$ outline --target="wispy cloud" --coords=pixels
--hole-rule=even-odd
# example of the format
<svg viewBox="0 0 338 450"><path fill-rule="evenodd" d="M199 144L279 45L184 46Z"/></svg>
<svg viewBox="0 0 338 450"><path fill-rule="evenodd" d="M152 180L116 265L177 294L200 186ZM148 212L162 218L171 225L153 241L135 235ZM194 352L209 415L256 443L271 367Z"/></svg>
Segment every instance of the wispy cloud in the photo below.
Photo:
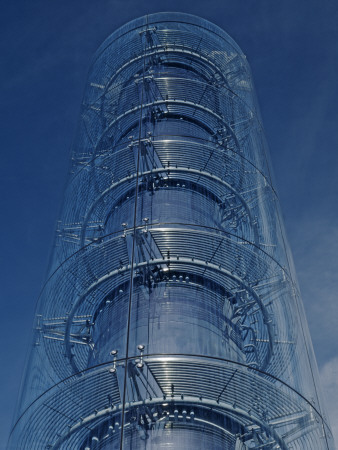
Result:
<svg viewBox="0 0 338 450"><path fill-rule="evenodd" d="M336 344L337 332L338 302L337 298L338 284L337 274L338 270L338 219L334 217L322 217L310 210L288 220L290 240L307 317L314 346L317 356L319 367L323 367L325 363L338 356Z"/></svg>
<svg viewBox="0 0 338 450"><path fill-rule="evenodd" d="M320 371L320 375L322 387L324 391L324 396L326 403L327 410L331 424L332 428L333 435L336 443L338 443L338 357L335 357L327 362Z"/></svg>

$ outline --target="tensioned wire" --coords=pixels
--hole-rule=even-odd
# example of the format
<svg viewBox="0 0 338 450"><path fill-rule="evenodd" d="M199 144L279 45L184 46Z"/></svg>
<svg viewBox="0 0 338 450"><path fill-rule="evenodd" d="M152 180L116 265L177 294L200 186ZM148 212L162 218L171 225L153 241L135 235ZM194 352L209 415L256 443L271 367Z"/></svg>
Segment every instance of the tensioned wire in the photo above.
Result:
<svg viewBox="0 0 338 450"><path fill-rule="evenodd" d="M131 314L133 291L134 264L135 254L135 243L136 239L137 217L138 196L139 176L140 158L141 150L142 128L143 102L145 75L145 64L146 42L145 40L143 51L143 65L142 76L141 97L140 114L139 123L138 146L137 154L136 175L135 198L134 209L133 226L132 247L131 258L130 281L128 308L127 328L126 345L124 376L122 401L121 424L120 450L123 450L124 427L125 417L126 388L127 384L127 377L129 353L130 330ZM147 19L146 29L148 29L148 14Z"/></svg>

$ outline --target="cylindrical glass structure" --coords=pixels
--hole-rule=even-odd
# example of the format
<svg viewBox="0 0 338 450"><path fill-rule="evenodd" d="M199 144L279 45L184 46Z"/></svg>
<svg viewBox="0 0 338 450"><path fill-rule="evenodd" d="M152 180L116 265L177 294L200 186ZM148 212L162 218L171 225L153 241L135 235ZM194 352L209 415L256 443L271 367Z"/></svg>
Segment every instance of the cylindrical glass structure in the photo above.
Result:
<svg viewBox="0 0 338 450"><path fill-rule="evenodd" d="M333 440L319 399L316 364L281 221L277 197L272 185L264 135L246 58L233 40L220 28L202 19L185 14L157 13L132 21L112 34L97 51L89 74L72 162L72 168L57 232L50 273L38 304L33 345L16 420L8 448L28 449L233 449L333 449Z"/></svg>

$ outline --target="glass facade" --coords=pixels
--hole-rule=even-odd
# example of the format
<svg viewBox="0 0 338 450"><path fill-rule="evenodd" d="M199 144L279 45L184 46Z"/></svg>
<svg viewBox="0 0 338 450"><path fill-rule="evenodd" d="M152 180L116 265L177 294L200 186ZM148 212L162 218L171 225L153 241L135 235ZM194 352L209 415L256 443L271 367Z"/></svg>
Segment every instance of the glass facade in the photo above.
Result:
<svg viewBox="0 0 338 450"><path fill-rule="evenodd" d="M334 449L333 441L321 403L314 356L271 177L265 140L247 60L236 44L224 31L203 19L179 13L158 13L134 20L113 33L98 49L89 74L73 156L71 173L57 230L49 276L38 304L33 343L9 449L229 449L234 450L257 449Z"/></svg>

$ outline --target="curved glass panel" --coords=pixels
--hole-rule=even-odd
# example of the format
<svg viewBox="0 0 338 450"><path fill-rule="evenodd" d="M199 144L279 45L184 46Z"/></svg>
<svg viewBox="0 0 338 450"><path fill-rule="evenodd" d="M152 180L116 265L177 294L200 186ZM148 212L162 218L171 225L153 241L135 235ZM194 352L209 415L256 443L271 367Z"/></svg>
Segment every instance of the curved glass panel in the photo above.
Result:
<svg viewBox="0 0 338 450"><path fill-rule="evenodd" d="M95 56L88 79L74 152L72 170L58 227L49 276L39 301L32 349L16 421L8 448L23 449L212 449L333 449L332 437L319 398L316 365L279 212L278 200L272 185L266 146L248 65L240 49L224 31L202 19L185 14L163 13L140 18L119 29L103 43Z"/></svg>

